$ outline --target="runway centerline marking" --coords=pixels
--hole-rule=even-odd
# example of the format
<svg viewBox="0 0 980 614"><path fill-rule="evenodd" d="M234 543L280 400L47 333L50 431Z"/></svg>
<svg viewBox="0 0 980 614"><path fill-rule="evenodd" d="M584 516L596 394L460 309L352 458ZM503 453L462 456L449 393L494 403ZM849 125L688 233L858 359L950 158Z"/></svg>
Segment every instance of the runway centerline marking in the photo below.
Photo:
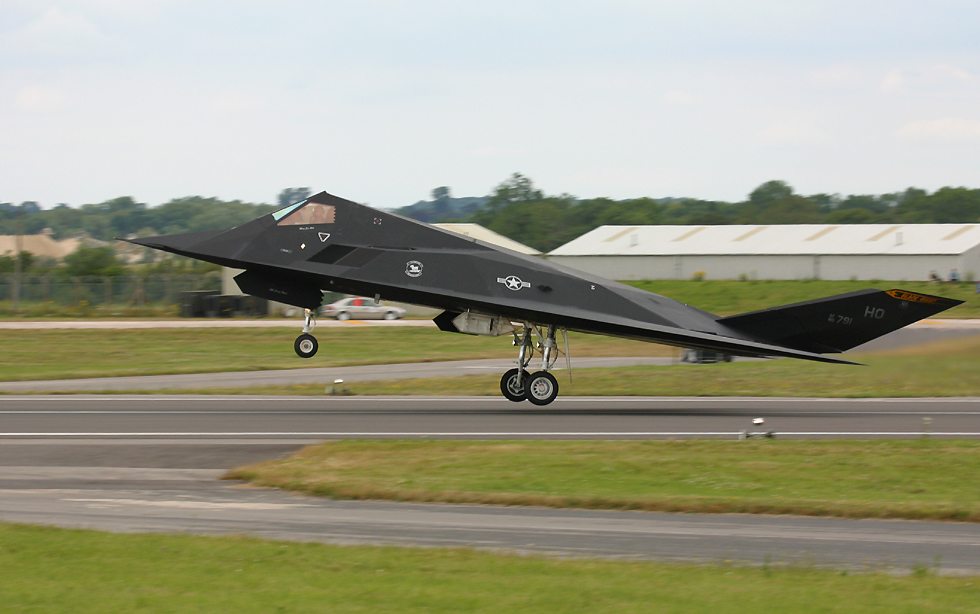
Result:
<svg viewBox="0 0 980 614"><path fill-rule="evenodd" d="M505 399L493 396L327 396L260 396L238 395L229 396L168 394L162 395L99 395L79 394L69 395L0 395L0 400L24 402L43 402L66 403L95 401L108 402L174 402L178 401L255 403L262 402L301 402L318 401L329 404L333 402L354 403L403 403L408 401L442 403L477 402L507 405ZM864 398L786 397L656 397L630 396L602 397L590 396L565 396L556 402L560 405L591 403L632 403L645 402L668 403L754 403L758 404L812 402L860 404L886 403L907 404L924 402L935 403L959 403L980 404L980 397L872 397Z"/></svg>
<svg viewBox="0 0 980 614"><path fill-rule="evenodd" d="M165 409L157 410L34 410L0 410L0 415L186 415L272 415L301 412L305 414L342 413L358 411L351 409L321 408L308 408L310 409L282 410L271 409L267 410L169 410ZM799 416L795 414L789 417L814 417L802 414L818 414L822 416L842 415L847 416L963 416L980 415L980 411L932 411L928 410L916 411L826 411L810 408L803 410ZM387 409L367 410L373 413L384 413L389 412L410 414L422 412L427 410L391 408ZM645 410L639 407L636 412L649 411L675 411L667 408ZM734 411L745 411L749 408L728 408ZM521 409L515 408L512 413L518 414L523 413ZM560 413L556 412L554 417L561 417ZM695 413L687 417L698 417ZM445 413L453 410L439 410ZM596 410L598 416L603 410ZM671 417L666 415L650 417ZM644 417L641 413L636 417Z"/></svg>
<svg viewBox="0 0 980 614"><path fill-rule="evenodd" d="M430 432L333 431L326 432L294 431L290 432L22 432L0 433L0 438L50 437L55 438L88 437L274 437L278 436L355 437L632 437L655 436L740 436L744 431L675 431L671 432L631 431L599 432L595 431L575 432L518 432L514 431ZM774 436L911 436L934 437L980 437L980 432L862 431L831 432L827 431L782 431L773 433ZM765 433L751 433L753 437L760 437Z"/></svg>

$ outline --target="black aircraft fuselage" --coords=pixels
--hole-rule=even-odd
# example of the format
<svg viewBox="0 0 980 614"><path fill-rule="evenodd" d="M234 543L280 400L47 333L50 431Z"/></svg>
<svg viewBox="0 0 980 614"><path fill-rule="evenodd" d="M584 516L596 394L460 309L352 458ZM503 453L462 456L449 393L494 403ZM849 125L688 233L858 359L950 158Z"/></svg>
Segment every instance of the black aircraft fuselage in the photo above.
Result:
<svg viewBox="0 0 980 614"><path fill-rule="evenodd" d="M611 335L746 356L782 356L845 364L849 361L822 355L840 352L951 307L961 301L897 290L868 290L746 314L722 318L671 299L505 249L321 192L302 202L228 230L133 239L134 243L245 271L235 279L245 293L313 310L320 306L323 291L335 291L433 307L444 311L435 321L442 330L483 334L510 332L509 322L525 327L520 368L510 370L513 396L535 400L533 388L538 380L524 371L531 329L544 330L545 347L552 347L556 328ZM547 360L541 373L550 377Z"/></svg>

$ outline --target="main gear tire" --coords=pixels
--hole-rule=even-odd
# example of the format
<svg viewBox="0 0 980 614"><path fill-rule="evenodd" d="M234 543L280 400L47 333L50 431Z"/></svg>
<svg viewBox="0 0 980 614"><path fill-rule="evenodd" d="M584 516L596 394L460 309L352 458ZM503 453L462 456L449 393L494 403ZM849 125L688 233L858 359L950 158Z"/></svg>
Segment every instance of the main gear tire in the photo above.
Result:
<svg viewBox="0 0 980 614"><path fill-rule="evenodd" d="M518 380L518 376L521 370L513 368L504 373L500 381L500 390L504 397L513 402L520 402L527 399L527 387L528 375L525 370Z"/></svg>
<svg viewBox="0 0 980 614"><path fill-rule="evenodd" d="M539 371L530 375L526 380L525 391L527 400L536 405L541 406L548 405L558 397L559 387L557 379L550 373L546 371Z"/></svg>

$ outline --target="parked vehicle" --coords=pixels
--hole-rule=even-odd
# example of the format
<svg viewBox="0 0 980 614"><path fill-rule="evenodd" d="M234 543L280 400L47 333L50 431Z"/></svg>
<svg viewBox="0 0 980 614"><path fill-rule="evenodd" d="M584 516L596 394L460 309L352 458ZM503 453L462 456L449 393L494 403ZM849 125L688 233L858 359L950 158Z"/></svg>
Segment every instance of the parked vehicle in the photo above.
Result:
<svg viewBox="0 0 980 614"><path fill-rule="evenodd" d="M682 362L695 363L707 363L728 362L732 362L732 355L710 350L685 348L681 360Z"/></svg>
<svg viewBox="0 0 980 614"><path fill-rule="evenodd" d="M348 297L320 308L320 315L334 318L338 320L359 319L378 319L393 320L402 318L407 311L400 307L383 304L370 297Z"/></svg>

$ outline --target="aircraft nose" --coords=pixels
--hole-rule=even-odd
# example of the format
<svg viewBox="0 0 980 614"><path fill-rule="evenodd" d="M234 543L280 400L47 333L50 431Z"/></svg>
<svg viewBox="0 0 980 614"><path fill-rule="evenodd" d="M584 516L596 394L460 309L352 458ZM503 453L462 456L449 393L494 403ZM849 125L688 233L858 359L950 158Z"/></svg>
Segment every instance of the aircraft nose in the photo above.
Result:
<svg viewBox="0 0 980 614"><path fill-rule="evenodd" d="M167 235L163 235L131 239L121 238L117 239L143 246L179 254L186 254L200 252L196 247L204 245L224 231L205 231L201 232Z"/></svg>

